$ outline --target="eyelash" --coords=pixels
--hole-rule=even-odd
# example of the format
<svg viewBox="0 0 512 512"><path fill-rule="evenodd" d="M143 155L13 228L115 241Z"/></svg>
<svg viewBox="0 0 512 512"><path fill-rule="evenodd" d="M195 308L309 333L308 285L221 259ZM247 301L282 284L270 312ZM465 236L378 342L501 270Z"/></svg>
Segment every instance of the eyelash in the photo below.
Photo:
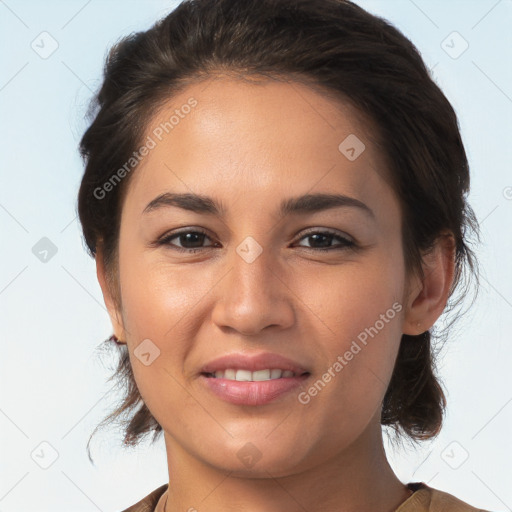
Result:
<svg viewBox="0 0 512 512"><path fill-rule="evenodd" d="M183 248L170 243L173 239L186 234L200 234L210 238L206 232L199 228L191 229L189 228L185 230L167 234L165 235L155 242L155 245L160 246L166 245L179 252L183 252L193 254L205 249L210 249L215 247L215 244L210 246L195 248ZM341 244L325 248L306 247L300 246L304 249L308 249L316 252L317 251L325 252L337 250L356 249L357 245L352 241L336 233L329 230L319 230L313 231L313 230L304 234L299 240L299 241L314 235L326 235L332 237L341 241Z"/></svg>

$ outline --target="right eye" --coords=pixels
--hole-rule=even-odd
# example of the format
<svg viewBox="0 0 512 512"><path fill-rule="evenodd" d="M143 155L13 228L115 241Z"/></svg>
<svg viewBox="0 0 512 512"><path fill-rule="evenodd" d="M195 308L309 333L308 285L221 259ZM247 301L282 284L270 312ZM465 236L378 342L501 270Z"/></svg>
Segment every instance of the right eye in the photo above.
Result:
<svg viewBox="0 0 512 512"><path fill-rule="evenodd" d="M176 232L172 232L165 235L157 241L157 245L164 245L181 252L197 252L198 250L213 247L217 244L212 244L205 246L202 245L206 239L210 239L207 234L207 233L202 230L196 229L187 229ZM180 245L177 245L173 242L176 238Z"/></svg>

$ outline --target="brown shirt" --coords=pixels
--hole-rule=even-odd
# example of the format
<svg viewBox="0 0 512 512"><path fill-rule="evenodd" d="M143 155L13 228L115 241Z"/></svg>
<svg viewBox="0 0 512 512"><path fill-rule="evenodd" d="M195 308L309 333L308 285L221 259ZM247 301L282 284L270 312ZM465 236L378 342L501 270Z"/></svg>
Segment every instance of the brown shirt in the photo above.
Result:
<svg viewBox="0 0 512 512"><path fill-rule="evenodd" d="M430 487L422 482L411 482L406 485L415 492L397 508L395 512L487 512L487 511L475 508L462 501L450 494ZM154 512L157 503L163 493L167 490L168 484L164 484L152 492L140 501L121 512Z"/></svg>

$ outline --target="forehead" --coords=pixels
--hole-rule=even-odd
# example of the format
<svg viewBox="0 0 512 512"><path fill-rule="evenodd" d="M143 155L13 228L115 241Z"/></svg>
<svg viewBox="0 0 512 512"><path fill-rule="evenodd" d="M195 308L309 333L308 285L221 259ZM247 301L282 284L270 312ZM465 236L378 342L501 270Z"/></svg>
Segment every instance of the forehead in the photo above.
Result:
<svg viewBox="0 0 512 512"><path fill-rule="evenodd" d="M298 82L280 82L267 79L249 80L219 77L191 85L167 101L149 123L146 132L146 141L150 140L152 148L139 164L129 187L141 202L167 189L212 195L212 190L224 202L230 198L235 201L241 193L254 205L271 200L274 195L297 195L312 191L338 191L361 198L383 193L389 186L381 155L373 142L372 126L354 107Z"/></svg>

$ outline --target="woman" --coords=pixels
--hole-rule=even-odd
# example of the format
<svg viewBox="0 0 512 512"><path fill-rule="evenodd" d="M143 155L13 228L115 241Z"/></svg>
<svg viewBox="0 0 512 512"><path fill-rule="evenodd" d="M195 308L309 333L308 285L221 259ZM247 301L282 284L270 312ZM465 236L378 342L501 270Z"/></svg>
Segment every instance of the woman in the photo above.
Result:
<svg viewBox="0 0 512 512"><path fill-rule="evenodd" d="M467 241L468 231L479 229L466 197L469 187L468 165L454 110L430 76L414 45L392 26L348 1L334 0L187 0L149 30L127 37L110 51L92 122L80 144L86 167L79 194L79 212L87 247L96 260L98 277L112 323L120 360L116 376L126 385L124 402L105 421L130 413L123 442L134 447L147 433L164 434L170 481L125 511L244 511L477 511L456 497L418 482L401 483L389 465L383 448L382 425L413 441L432 439L440 432L446 399L434 371L430 330L452 299L465 271L476 269Z"/></svg>

